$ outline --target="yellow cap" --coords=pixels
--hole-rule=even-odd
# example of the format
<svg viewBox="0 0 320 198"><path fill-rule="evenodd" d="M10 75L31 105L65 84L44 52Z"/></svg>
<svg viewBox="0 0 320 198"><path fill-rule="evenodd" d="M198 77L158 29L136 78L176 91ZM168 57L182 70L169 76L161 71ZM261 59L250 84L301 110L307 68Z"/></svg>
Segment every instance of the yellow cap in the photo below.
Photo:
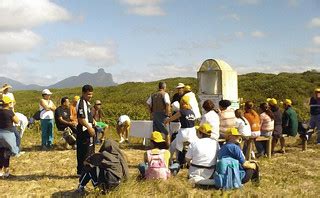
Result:
<svg viewBox="0 0 320 198"><path fill-rule="evenodd" d="M191 91L191 86L187 85L186 85L184 89L186 90L184 91Z"/></svg>
<svg viewBox="0 0 320 198"><path fill-rule="evenodd" d="M74 95L73 101L78 101L80 98L80 96L76 95L75 97Z"/></svg>
<svg viewBox="0 0 320 198"><path fill-rule="evenodd" d="M285 99L283 103L286 105L292 106L290 105L292 105L292 101L289 99Z"/></svg>
<svg viewBox="0 0 320 198"><path fill-rule="evenodd" d="M225 133L225 135L242 136L241 135L239 132L237 128L228 128Z"/></svg>
<svg viewBox="0 0 320 198"><path fill-rule="evenodd" d="M5 104L9 104L9 103L13 102L12 99L8 96L4 95L2 99L4 105Z"/></svg>
<svg viewBox="0 0 320 198"><path fill-rule="evenodd" d="M315 88L314 92L320 92L320 87L316 88Z"/></svg>
<svg viewBox="0 0 320 198"><path fill-rule="evenodd" d="M277 100L274 98L268 98L267 100L268 104L272 106L277 105Z"/></svg>
<svg viewBox="0 0 320 198"><path fill-rule="evenodd" d="M153 140L153 141L158 143L165 142L165 140L163 138L161 133L157 131L154 131L153 133L152 131L151 138L149 139Z"/></svg>
<svg viewBox="0 0 320 198"><path fill-rule="evenodd" d="M205 123L199 126L194 127L199 131L205 134L210 135L211 135L213 127L212 129L212 127L209 123Z"/></svg>

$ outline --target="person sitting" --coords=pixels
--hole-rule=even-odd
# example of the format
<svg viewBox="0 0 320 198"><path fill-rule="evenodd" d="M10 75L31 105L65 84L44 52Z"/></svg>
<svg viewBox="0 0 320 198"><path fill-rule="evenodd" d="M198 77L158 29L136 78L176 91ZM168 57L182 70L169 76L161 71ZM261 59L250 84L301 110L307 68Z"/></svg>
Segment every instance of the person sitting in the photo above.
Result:
<svg viewBox="0 0 320 198"><path fill-rule="evenodd" d="M76 111L77 102L79 101L80 97L81 96L76 96L78 95L74 96L72 102L69 107L70 111L70 118L71 122L73 122L77 124L78 123L77 116L77 109Z"/></svg>
<svg viewBox="0 0 320 198"><path fill-rule="evenodd" d="M218 140L220 135L219 132L220 119L219 116L215 110L215 106L212 100L205 100L202 106L203 108L206 112L201 118L200 125L205 124L203 123L208 123L212 126L213 130L212 128L211 138L217 140Z"/></svg>
<svg viewBox="0 0 320 198"><path fill-rule="evenodd" d="M185 157L186 158L186 162L190 164L188 174L189 178L189 182L194 184L207 185L214 185L213 179L213 175L215 168L217 157L217 153L219 149L219 145L217 140L211 138L212 133L213 129L209 123L205 123L196 128L197 130L197 135L199 139L189 145L189 147Z"/></svg>
<svg viewBox="0 0 320 198"><path fill-rule="evenodd" d="M92 115L95 121L96 121L95 125L96 133L96 144L99 144L103 142L108 129L108 124L107 124L102 120L104 116L104 113L101 106L102 106L102 104L100 100L96 100L95 103L95 104L91 110ZM99 139L99 133L101 134Z"/></svg>
<svg viewBox="0 0 320 198"><path fill-rule="evenodd" d="M67 97L63 97L61 100L61 104L55 111L55 116L54 114L55 119L55 123L59 132L61 132L66 142L65 146L66 146L67 149L69 147L68 144L70 145L74 145L76 143L75 140L74 136L75 136L77 132L76 128L77 124L76 122L72 122L70 118L70 111L69 107L70 105L69 98ZM71 134L70 132L71 129Z"/></svg>
<svg viewBox="0 0 320 198"><path fill-rule="evenodd" d="M272 135L274 128L274 115L269 106L267 103L261 103L260 106L260 113L261 111L260 118L260 123L261 129L260 127L261 135L262 136L268 137L272 136ZM258 152L257 157L263 156L266 154L267 142L268 141L260 142L255 141L255 144Z"/></svg>
<svg viewBox="0 0 320 198"><path fill-rule="evenodd" d="M130 126L131 122L129 116L125 115L121 115L118 120L116 127L116 130L119 136L120 136L120 140L119 143L121 143L125 142L129 143L128 135L129 135Z"/></svg>
<svg viewBox="0 0 320 198"><path fill-rule="evenodd" d="M84 170L79 179L79 184L76 192L81 194L85 194L85 187L90 180L91 180L94 187L100 187L103 194L107 191L112 189L117 186L123 181L127 180L129 176L129 170L124 153L120 149L116 142L112 140L107 140L103 142L103 143L98 153L93 154L87 158L84 162Z"/></svg>
<svg viewBox="0 0 320 198"><path fill-rule="evenodd" d="M167 179L169 178L171 174L169 169L170 163L169 165L170 153L167 149L168 148L166 142L163 137L161 133L157 131L153 131L155 132L152 132L150 140L151 140L151 149L146 151L144 154L144 163L139 164L138 167L140 174L141 177L147 179ZM176 171L175 175L177 173L177 169Z"/></svg>
<svg viewBox="0 0 320 198"><path fill-rule="evenodd" d="M243 184L247 183L251 178L251 181L259 183L260 178L259 175L259 168L257 162L253 161L246 161L243 153L239 145L241 143L242 137L241 139L241 134L239 132L236 128L230 128L226 130L226 144L223 145L218 152L218 162L217 167L220 161L224 158L231 158L237 160L239 164L239 175L237 175L240 179L242 184Z"/></svg>
<svg viewBox="0 0 320 198"><path fill-rule="evenodd" d="M289 136L294 137L297 135L298 129L298 119L297 114L293 108L292 107L292 101L289 99L285 99L285 100L283 103L284 110L282 119L283 133L283 134L287 134ZM281 137L280 140L282 143L283 144L282 153L285 153L285 141L284 137Z"/></svg>
<svg viewBox="0 0 320 198"><path fill-rule="evenodd" d="M220 137L223 138L224 138L224 134L227 129L230 128L235 127L235 123L236 119L234 111L235 110L230 107L231 106L231 102L228 100L220 100L219 103L219 107L220 111L219 115L220 119L220 128L219 126L220 133Z"/></svg>
<svg viewBox="0 0 320 198"><path fill-rule="evenodd" d="M165 119L165 124L167 124L174 120L178 119L179 118L181 123L181 127L176 137L172 143L170 145L170 149L171 157L176 151L177 149L180 153L178 155L178 160L181 166L185 164L185 155L186 151L185 146L186 148L187 144L191 143L198 139L194 125L195 125L195 121L196 119L194 114L189 103L190 98L187 95L183 96L180 102L180 111L166 120Z"/></svg>
<svg viewBox="0 0 320 198"><path fill-rule="evenodd" d="M238 109L235 111L236 121L235 128L237 128L240 134L245 137L250 137L251 135L251 128L249 123L247 119L244 117L243 112L242 110Z"/></svg>
<svg viewBox="0 0 320 198"><path fill-rule="evenodd" d="M18 117L15 114L10 107L10 103L14 102L7 96L3 96L2 101L2 107L0 110L0 118L1 116L0 123L0 176L7 177L9 177L10 156L13 155L17 155L19 152L19 148L17 144L17 140L15 134L16 129L13 125L13 123L17 124L19 121Z"/></svg>

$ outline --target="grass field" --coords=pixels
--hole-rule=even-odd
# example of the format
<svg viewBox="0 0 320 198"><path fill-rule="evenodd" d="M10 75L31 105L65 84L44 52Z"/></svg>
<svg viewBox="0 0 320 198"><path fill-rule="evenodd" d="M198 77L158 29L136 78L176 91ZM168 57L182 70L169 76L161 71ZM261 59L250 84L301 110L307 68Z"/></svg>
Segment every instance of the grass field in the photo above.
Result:
<svg viewBox="0 0 320 198"><path fill-rule="evenodd" d="M290 140L287 154L276 154L270 159L263 158L259 160L261 167L261 185L256 187L249 183L239 190L224 192L213 189L206 189L194 188L187 180L187 170L183 169L177 176L166 181L141 181L137 180L137 164L143 160L143 154L144 150L141 144L141 140L134 139L132 144L122 147L127 157L130 170L130 179L105 196L110 197L215 197L219 196L228 197L318 197L320 193L320 171L319 160L320 156L319 147L314 144L310 144L308 150L303 152L294 139ZM11 177L7 179L0 179L0 197L77 197L77 194L73 193L78 184L78 179L76 176L76 155L75 150L63 150L59 135L55 134L55 148L51 151L41 151L39 146L40 144L40 133L37 133L35 129L28 129L25 133L22 142L23 149L26 153L18 157L11 158ZM91 184L87 185L88 197L100 196L93 188ZM113 130L106 137L118 140L118 138Z"/></svg>

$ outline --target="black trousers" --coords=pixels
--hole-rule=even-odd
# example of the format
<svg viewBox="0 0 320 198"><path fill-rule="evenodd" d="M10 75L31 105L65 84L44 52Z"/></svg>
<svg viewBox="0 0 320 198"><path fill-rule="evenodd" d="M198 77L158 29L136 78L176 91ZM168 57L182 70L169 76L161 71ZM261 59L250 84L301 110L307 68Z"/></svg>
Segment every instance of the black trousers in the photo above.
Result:
<svg viewBox="0 0 320 198"><path fill-rule="evenodd" d="M77 174L82 174L84 166L84 164L83 164L86 158L95 152L94 139L93 137L90 137L88 131L78 131L76 142L77 146Z"/></svg>
<svg viewBox="0 0 320 198"><path fill-rule="evenodd" d="M6 149L4 148L0 148L0 169L9 167L10 163L10 155L6 157L5 156Z"/></svg>

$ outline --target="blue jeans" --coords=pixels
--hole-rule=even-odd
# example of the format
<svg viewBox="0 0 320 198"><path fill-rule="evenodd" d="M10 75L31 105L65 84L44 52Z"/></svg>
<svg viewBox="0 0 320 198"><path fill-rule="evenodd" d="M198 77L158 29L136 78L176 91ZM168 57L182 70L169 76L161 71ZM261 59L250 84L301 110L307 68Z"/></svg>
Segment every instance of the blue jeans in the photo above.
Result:
<svg viewBox="0 0 320 198"><path fill-rule="evenodd" d="M52 119L41 119L41 123L42 139L42 146L52 146L53 142L53 136L54 124L54 120Z"/></svg>
<svg viewBox="0 0 320 198"><path fill-rule="evenodd" d="M317 138L317 143L320 143L320 114L318 115L311 115L310 122L310 128L312 129L317 128L318 135Z"/></svg>
<svg viewBox="0 0 320 198"><path fill-rule="evenodd" d="M0 129L0 148L6 148L10 150L13 155L15 155L19 153L19 149L17 145L15 133L13 132Z"/></svg>

